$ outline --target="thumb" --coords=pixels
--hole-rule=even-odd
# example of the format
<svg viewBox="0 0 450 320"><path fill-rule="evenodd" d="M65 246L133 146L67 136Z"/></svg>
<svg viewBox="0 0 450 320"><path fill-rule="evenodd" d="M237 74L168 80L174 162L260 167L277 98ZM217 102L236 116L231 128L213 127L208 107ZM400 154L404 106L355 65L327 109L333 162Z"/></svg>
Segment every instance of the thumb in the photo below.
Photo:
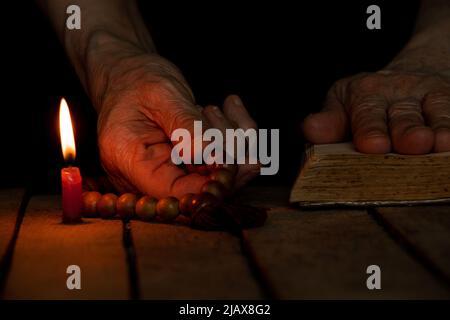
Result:
<svg viewBox="0 0 450 320"><path fill-rule="evenodd" d="M202 151L209 142L203 141L202 137L205 130L206 130L212 127L201 111L202 107L184 103L171 103L162 117L156 122L166 134L174 146L180 143L186 144L184 132L187 132L190 144L190 153L189 157L192 163L196 159L203 159L203 155ZM181 133L178 129L184 129ZM180 155L184 157L181 153Z"/></svg>
<svg viewBox="0 0 450 320"><path fill-rule="evenodd" d="M325 143L334 143L344 140L349 130L348 118L344 107L336 93L335 86L330 91L328 95L323 109L318 113L308 115L304 120L302 126L303 132L306 139L311 142L320 144Z"/></svg>

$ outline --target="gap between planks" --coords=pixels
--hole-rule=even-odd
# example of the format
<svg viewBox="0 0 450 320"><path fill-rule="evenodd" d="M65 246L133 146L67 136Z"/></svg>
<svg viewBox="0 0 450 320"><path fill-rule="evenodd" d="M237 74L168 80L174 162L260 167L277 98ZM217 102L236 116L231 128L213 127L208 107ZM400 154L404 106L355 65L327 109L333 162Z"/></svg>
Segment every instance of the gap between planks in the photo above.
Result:
<svg viewBox="0 0 450 320"><path fill-rule="evenodd" d="M425 268L402 249L364 210L321 210L307 211L285 208L276 208L269 211L269 219L264 228L245 230L249 245L260 263L264 266L269 280L283 299L397 299L450 298L450 291ZM366 286L366 268L371 264L379 265L381 268L382 290L369 290Z"/></svg>
<svg viewBox="0 0 450 320"><path fill-rule="evenodd" d="M36 196L31 199L17 234L9 275L5 282L4 299L95 299L184 298L188 299L211 298L263 298L260 286L254 279L246 259L242 254L238 238L224 232L208 232L193 230L184 225L172 225L134 221L126 223L119 220L85 219L84 224L68 226L60 223L60 196ZM69 264L76 264L81 267L82 277L82 290L68 290L65 285L68 276L65 271Z"/></svg>
<svg viewBox="0 0 450 320"><path fill-rule="evenodd" d="M14 251L15 244L27 205L30 198L29 193L25 191L25 189L5 189L0 191L0 299L3 295L4 289L9 271Z"/></svg>
<svg viewBox="0 0 450 320"><path fill-rule="evenodd" d="M131 226L136 253L140 282L140 287L143 299L260 299L264 297L260 285L255 279L246 257L242 253L239 238L226 232L193 230L186 225L150 223L133 220Z"/></svg>
<svg viewBox="0 0 450 320"><path fill-rule="evenodd" d="M292 206L284 196L290 191L282 188L256 188L240 196L243 200L252 204L270 208L269 219L264 228L244 231L248 249L253 255L253 259L263 266L261 271L270 288L282 298L444 298L450 297L449 287L443 279L450 276L450 239L448 235L450 231L450 207L443 206L379 208L379 214L389 223L380 224L364 210L335 208L304 210ZM379 292L370 291L365 288L365 280L368 276L365 272L364 265L377 262L386 267L382 269L384 288ZM413 254L405 248L398 236L392 237L390 226L394 226L397 231L418 253ZM254 193L267 195L263 197L253 197ZM429 263L424 265L422 257L426 257ZM276 203L277 208L271 207L271 203ZM336 248L336 242L341 243Z"/></svg>
<svg viewBox="0 0 450 320"><path fill-rule="evenodd" d="M432 275L413 259L397 247L396 239L388 239L386 234L380 236L380 231L386 231L384 226L374 228L375 222L365 213L361 216L356 210L314 211L303 211L286 208L271 209L268 225L263 228L245 231L244 235L258 269L262 267L266 285L283 298L341 298L345 297L362 298L401 298L448 297L448 293ZM238 239L222 241L232 235L194 231L184 226L155 224L131 221L132 229L128 229L117 220L119 228L119 248L124 249L123 260L129 276L124 276L129 286L136 285L130 296L139 298L139 288L143 298L200 298L204 297L231 298L241 297L254 298L263 297L260 290L261 283L254 282L246 261L249 257L248 252L244 257L240 251ZM336 270L355 272L355 268L341 259L346 255L348 259L358 264L381 261L383 270L388 269L387 275L383 272L383 279L388 281L382 293L369 292L361 286L367 276L361 266L354 276L336 274ZM193 249L192 254L203 259L209 267L209 271L221 276L224 279L216 279L209 274L205 275L191 263L191 256L183 253L188 247ZM341 243L346 251L333 250L333 242L327 241L337 234ZM228 260L214 255L222 251L235 262L227 265ZM155 242L164 238L164 245L155 248ZM81 298L103 297L100 293ZM128 230L132 241L127 244L126 235ZM314 261L313 257L323 259L321 265ZM59 220L60 210L57 205L56 211ZM244 280L242 287L234 285ZM162 274L163 281L154 276ZM338 261L337 269L331 263ZM176 241L184 244L177 248ZM59 296L59 298L74 298L69 296ZM105 220L93 219L95 223ZM133 277L133 271L137 279L130 281ZM175 282L166 287L164 283ZM209 240L199 242L199 238ZM280 243L284 243L283 248L279 247ZM319 242L325 240L325 246ZM137 275L144 278L138 280ZM415 241L414 246L421 242ZM127 293L124 298L130 298ZM134 289L138 294L133 295Z"/></svg>
<svg viewBox="0 0 450 320"><path fill-rule="evenodd" d="M125 252L122 241L122 222L118 220L85 219L85 223L77 225L62 225L61 218L60 196L36 196L31 198L20 228L3 296L7 299L129 299L129 286ZM66 286L67 275L66 270L72 263L81 267L82 290L68 290Z"/></svg>
<svg viewBox="0 0 450 320"><path fill-rule="evenodd" d="M397 207L380 207L371 209L369 212L373 217L390 235L397 242L413 257L432 273L440 281L446 284L450 290L450 206L441 205L443 206L419 206Z"/></svg>

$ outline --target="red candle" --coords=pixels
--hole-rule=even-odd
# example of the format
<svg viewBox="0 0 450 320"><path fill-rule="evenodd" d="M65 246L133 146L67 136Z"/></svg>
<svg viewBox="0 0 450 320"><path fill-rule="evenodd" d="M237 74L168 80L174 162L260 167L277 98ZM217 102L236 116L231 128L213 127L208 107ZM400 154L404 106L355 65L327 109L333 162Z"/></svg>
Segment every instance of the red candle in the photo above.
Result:
<svg viewBox="0 0 450 320"><path fill-rule="evenodd" d="M70 166L61 170L62 190L62 208L63 210L62 219L64 223L78 223L82 221L81 217L82 209L82 180L79 169L75 167ZM64 98L61 100L59 118L61 143L63 155L65 160L70 162L75 159L76 151L73 131L69 108Z"/></svg>

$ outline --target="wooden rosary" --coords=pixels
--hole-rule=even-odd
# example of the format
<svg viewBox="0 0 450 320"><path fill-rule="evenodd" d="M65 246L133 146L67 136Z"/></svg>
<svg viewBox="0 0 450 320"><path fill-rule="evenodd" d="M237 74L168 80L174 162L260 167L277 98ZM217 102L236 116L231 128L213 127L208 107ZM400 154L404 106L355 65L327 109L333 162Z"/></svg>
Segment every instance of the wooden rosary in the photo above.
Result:
<svg viewBox="0 0 450 320"><path fill-rule="evenodd" d="M189 169L203 175L209 175L208 181L203 185L199 194L187 193L179 199L172 197L158 199L148 196L139 197L132 193L126 193L119 196L113 193L101 194L97 183L92 179L86 179L84 184L83 201L83 217L93 217L112 218L117 215L121 218L127 220L138 218L143 221L157 221L170 222L175 220L179 214L189 218L191 227L204 230L223 230L234 231L263 225L267 217L266 210L240 204L224 203L232 188L237 170L237 165L224 164L211 166L201 165L190 165Z"/></svg>

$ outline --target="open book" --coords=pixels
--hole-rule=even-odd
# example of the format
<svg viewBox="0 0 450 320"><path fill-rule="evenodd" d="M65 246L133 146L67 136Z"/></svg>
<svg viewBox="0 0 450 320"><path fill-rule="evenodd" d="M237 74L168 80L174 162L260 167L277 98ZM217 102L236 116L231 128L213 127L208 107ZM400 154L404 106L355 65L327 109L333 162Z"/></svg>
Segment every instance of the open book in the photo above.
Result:
<svg viewBox="0 0 450 320"><path fill-rule="evenodd" d="M450 202L450 152L428 154L416 156L393 154L394 153L379 155L363 154L356 151L351 143L340 143L338 144L312 145L306 148L301 171L293 187L290 197L290 202L298 202L303 206L326 205L385 205Z"/></svg>

